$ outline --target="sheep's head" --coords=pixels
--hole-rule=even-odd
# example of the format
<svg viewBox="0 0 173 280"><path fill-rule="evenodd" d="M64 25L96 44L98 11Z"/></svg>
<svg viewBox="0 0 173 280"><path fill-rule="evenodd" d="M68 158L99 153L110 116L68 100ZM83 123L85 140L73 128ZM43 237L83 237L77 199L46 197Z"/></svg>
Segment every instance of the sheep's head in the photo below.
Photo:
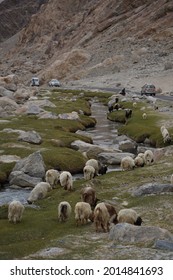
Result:
<svg viewBox="0 0 173 280"><path fill-rule="evenodd" d="M135 221L134 225L141 226L141 225L143 221L141 217L139 216L138 215L136 222Z"/></svg>
<svg viewBox="0 0 173 280"><path fill-rule="evenodd" d="M101 165L99 169L99 174L104 175L102 174L106 174L108 168L107 165Z"/></svg>
<svg viewBox="0 0 173 280"><path fill-rule="evenodd" d="M28 204L32 204L33 202L32 201L28 199L28 201L27 199Z"/></svg>

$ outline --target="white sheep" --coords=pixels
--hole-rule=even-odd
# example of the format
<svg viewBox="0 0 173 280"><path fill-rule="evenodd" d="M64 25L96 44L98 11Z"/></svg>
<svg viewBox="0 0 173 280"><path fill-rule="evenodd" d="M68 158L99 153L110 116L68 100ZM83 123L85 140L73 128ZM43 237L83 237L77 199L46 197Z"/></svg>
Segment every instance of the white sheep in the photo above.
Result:
<svg viewBox="0 0 173 280"><path fill-rule="evenodd" d="M147 114L145 113L143 113L142 116L143 119L147 119Z"/></svg>
<svg viewBox="0 0 173 280"><path fill-rule="evenodd" d="M97 233L101 228L104 232L108 232L109 231L110 215L106 206L104 202L102 202L97 204L94 210L94 223L96 231Z"/></svg>
<svg viewBox="0 0 173 280"><path fill-rule="evenodd" d="M58 219L60 222L64 222L70 217L72 208L71 209L71 205L66 201L63 201L59 203L58 208Z"/></svg>
<svg viewBox="0 0 173 280"><path fill-rule="evenodd" d="M85 164L85 166L89 166L87 165L94 167L95 171L95 175L98 175L99 171L99 162L95 159L89 159Z"/></svg>
<svg viewBox="0 0 173 280"><path fill-rule="evenodd" d="M74 209L76 224L77 226L81 224L82 225L87 223L89 221L87 220L93 221L93 212L89 203L85 202L77 202L75 206L75 209Z"/></svg>
<svg viewBox="0 0 173 280"><path fill-rule="evenodd" d="M140 226L142 222L142 221L141 217L139 217L135 210L131 209L122 209L118 212L117 221L118 219L118 223L127 223Z"/></svg>
<svg viewBox="0 0 173 280"><path fill-rule="evenodd" d="M134 160L135 166L138 167L143 167L145 163L144 158L138 155L137 155Z"/></svg>
<svg viewBox="0 0 173 280"><path fill-rule="evenodd" d="M16 223L21 221L23 213L25 208L23 204L19 201L15 200L11 202L8 207L8 218L9 222L11 222Z"/></svg>
<svg viewBox="0 0 173 280"><path fill-rule="evenodd" d="M135 102L133 102L133 107L136 108L137 107L137 103Z"/></svg>
<svg viewBox="0 0 173 280"><path fill-rule="evenodd" d="M161 126L160 130L163 138L164 143L170 143L171 141L171 137L166 127L165 126Z"/></svg>
<svg viewBox="0 0 173 280"><path fill-rule="evenodd" d="M154 155L152 151L150 150L146 150L144 153L144 160L146 165L151 165L154 161Z"/></svg>
<svg viewBox="0 0 173 280"><path fill-rule="evenodd" d="M123 158L122 158L121 162L121 166L122 170L130 170L134 169L135 165L134 160L132 157L128 156L127 156Z"/></svg>
<svg viewBox="0 0 173 280"><path fill-rule="evenodd" d="M94 178L95 174L95 170L93 166L87 165L85 167L84 165L83 171L84 175L84 179L86 180L90 180Z"/></svg>
<svg viewBox="0 0 173 280"><path fill-rule="evenodd" d="M50 169L46 171L45 177L45 181L50 184L52 188L55 188L57 184L59 181L60 174L59 171L58 171L54 169Z"/></svg>
<svg viewBox="0 0 173 280"><path fill-rule="evenodd" d="M64 186L64 189L69 191L73 190L73 178L70 172L67 171L63 171L60 175L59 180L60 178L60 184L63 188Z"/></svg>
<svg viewBox="0 0 173 280"><path fill-rule="evenodd" d="M144 153L140 153L136 156L142 157L144 161Z"/></svg>
<svg viewBox="0 0 173 280"><path fill-rule="evenodd" d="M28 203L31 204L35 201L37 201L37 200L45 198L48 192L52 190L52 188L50 184L46 182L41 182L39 183L34 187L29 196L27 200Z"/></svg>

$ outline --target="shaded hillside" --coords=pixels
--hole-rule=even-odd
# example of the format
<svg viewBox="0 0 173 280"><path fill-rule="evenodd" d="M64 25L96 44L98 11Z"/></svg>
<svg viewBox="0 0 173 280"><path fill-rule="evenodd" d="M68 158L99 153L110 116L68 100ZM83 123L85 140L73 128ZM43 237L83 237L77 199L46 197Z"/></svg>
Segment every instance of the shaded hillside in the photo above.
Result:
<svg viewBox="0 0 173 280"><path fill-rule="evenodd" d="M43 83L46 82L56 74L61 80L78 79L85 77L101 76L107 74L113 74L125 69L134 67L136 65L149 67L154 64L159 68L162 63L162 57L166 56L168 61L172 59L173 20L173 4L172 0L159 0L155 1L149 0L122 0L66 0L62 1L50 0L42 6L38 13L34 14L28 23L20 32L18 43L7 56L8 60L4 74L8 74L9 70L23 77L23 72L27 81L32 74L37 73L42 79Z"/></svg>
<svg viewBox="0 0 173 280"><path fill-rule="evenodd" d="M46 0L37 0L39 1L31 0L5 0L1 2L0 3L0 42L1 42L9 38L14 35L24 27L29 21L31 16L39 10L41 4L42 4L48 1Z"/></svg>

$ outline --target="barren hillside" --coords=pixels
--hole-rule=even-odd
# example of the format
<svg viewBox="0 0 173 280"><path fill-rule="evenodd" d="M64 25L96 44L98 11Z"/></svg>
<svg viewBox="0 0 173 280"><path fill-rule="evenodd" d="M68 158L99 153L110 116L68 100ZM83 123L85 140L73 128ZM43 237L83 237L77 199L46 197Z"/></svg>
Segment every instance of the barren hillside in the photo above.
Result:
<svg viewBox="0 0 173 280"><path fill-rule="evenodd" d="M163 70L166 64L169 63L169 69L172 69L173 53L172 55L173 45L173 2L168 0L147 1L137 0L132 1L128 0L66 0L62 1L50 0L47 3L43 4L38 12L32 16L27 25L20 31L18 40L15 46L9 41L12 48L5 56L5 63L2 62L3 75L8 74L10 70L20 76L25 82L34 74L40 75L42 83L46 83L51 78L55 76L64 81L77 80L84 78L102 77L106 75L114 75L129 70L134 72L134 76L141 73L142 75ZM10 0L5 0L2 4Z"/></svg>

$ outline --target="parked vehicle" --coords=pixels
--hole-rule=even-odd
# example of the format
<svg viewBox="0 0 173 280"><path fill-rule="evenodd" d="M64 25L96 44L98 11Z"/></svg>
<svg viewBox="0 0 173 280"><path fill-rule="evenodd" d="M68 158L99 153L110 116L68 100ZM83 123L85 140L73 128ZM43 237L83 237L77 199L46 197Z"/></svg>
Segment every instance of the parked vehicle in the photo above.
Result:
<svg viewBox="0 0 173 280"><path fill-rule="evenodd" d="M31 80L31 86L39 86L39 78L37 77L33 77Z"/></svg>
<svg viewBox="0 0 173 280"><path fill-rule="evenodd" d="M60 82L56 79L51 79L53 80L49 81L49 86L51 86L54 87L52 86L59 87L60 87Z"/></svg>
<svg viewBox="0 0 173 280"><path fill-rule="evenodd" d="M141 95L146 95L155 96L156 94L156 89L154 85L152 84L145 84L141 89Z"/></svg>

